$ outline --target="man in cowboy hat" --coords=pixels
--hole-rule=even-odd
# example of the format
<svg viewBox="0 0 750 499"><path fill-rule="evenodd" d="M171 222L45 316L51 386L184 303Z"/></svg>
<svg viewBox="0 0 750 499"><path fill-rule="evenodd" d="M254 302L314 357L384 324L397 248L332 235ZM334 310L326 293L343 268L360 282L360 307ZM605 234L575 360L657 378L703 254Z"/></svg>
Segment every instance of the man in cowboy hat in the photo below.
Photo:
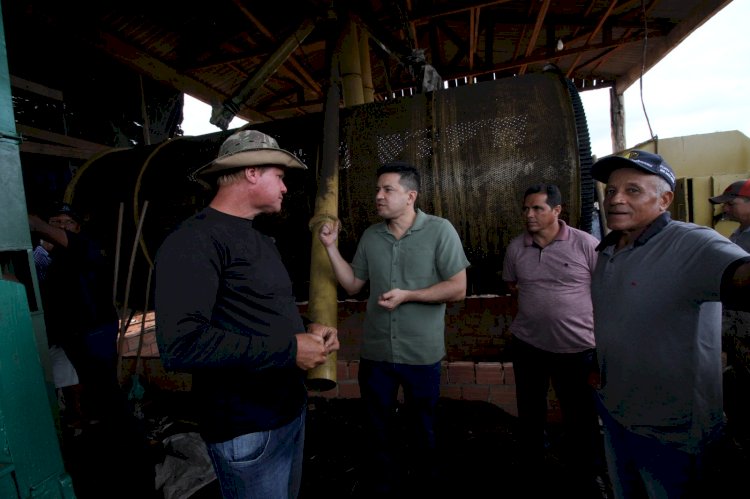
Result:
<svg viewBox="0 0 750 499"><path fill-rule="evenodd" d="M194 173L197 177L215 183L217 191L209 206L189 219L167 237L157 254L155 300L158 348L166 368L191 372L201 435L206 442L224 498L267 497L296 497L300 489L306 401L305 371L325 362L328 354L338 349L337 329L313 323L305 329L292 293L292 283L272 239L254 229L253 220L257 214L280 212L286 188L283 179L286 168L307 168L292 153L279 148L275 139L256 130L242 130L229 137L220 148L218 158Z"/></svg>

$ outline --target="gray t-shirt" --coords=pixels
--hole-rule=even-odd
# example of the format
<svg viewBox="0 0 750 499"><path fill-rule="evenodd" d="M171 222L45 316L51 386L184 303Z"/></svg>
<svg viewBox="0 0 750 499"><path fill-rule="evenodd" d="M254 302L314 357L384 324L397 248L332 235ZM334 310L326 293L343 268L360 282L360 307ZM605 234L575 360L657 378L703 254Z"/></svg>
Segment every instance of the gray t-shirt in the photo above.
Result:
<svg viewBox="0 0 750 499"><path fill-rule="evenodd" d="M710 228L675 221L662 217L633 244L615 252L613 246L603 247L592 280L595 332L602 385L599 394L605 407L616 420L634 432L676 444L688 451L695 451L698 445L723 418L721 350L721 316L720 289L722 274L729 264L749 254Z"/></svg>
<svg viewBox="0 0 750 499"><path fill-rule="evenodd" d="M730 236L730 240L741 247L746 251L750 252L750 227L749 227L741 231L738 229Z"/></svg>
<svg viewBox="0 0 750 499"><path fill-rule="evenodd" d="M750 342L750 312L736 310L724 309L723 314L723 332L726 337L733 337L733 339L723 345L729 354L729 361L736 365L740 361L737 357L742 358L743 354L737 350L738 345L737 340L741 343L746 343ZM750 226L742 231L738 229L730 236L730 240L742 248L746 251L750 252Z"/></svg>

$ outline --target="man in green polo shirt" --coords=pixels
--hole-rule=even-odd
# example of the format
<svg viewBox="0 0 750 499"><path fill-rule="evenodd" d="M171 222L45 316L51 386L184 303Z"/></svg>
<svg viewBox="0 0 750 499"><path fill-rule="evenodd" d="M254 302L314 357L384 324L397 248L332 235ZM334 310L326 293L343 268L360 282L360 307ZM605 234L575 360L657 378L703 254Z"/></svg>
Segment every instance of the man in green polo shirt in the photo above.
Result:
<svg viewBox="0 0 750 499"><path fill-rule="evenodd" d="M398 469L394 430L399 386L403 387L405 410L417 453L409 461L417 465L414 482L406 485L428 490L436 485L436 469L434 423L440 385L440 361L445 356L444 323L446 303L464 300L466 292L466 269L469 265L457 232L448 220L427 214L415 207L420 187L420 174L414 166L399 162L383 165L377 171L376 208L383 221L366 228L358 245L352 264L345 261L335 245L340 227L339 222L325 223L320 230L319 239L326 248L337 280L350 295L358 293L369 280L370 286L358 377L362 399L365 405L372 447L369 489L372 493L389 495L398 484Z"/></svg>

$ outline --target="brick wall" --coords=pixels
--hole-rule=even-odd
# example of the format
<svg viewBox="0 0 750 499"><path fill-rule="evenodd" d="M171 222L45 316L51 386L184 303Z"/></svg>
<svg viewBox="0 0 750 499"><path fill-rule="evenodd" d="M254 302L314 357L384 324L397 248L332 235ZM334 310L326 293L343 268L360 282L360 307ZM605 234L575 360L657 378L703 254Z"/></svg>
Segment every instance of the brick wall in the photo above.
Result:
<svg viewBox="0 0 750 499"><path fill-rule="evenodd" d="M462 400L479 400L495 404L510 414L517 415L515 397L515 383L512 364L499 362L443 361L441 376L441 397ZM359 360L338 360L337 365L337 384L334 389L323 392L310 391L310 395L328 398L358 398L360 394L357 378L359 364ZM400 391L399 397L403 402L403 395Z"/></svg>
<svg viewBox="0 0 750 499"><path fill-rule="evenodd" d="M492 403L511 414L516 415L514 366L509 362L506 346L510 337L509 326L515 311L509 296L487 296L469 297L464 301L448 305L446 313L446 339L447 357L442 363L441 396L454 399L469 400L479 400ZM360 396L357 378L359 363L359 348L366 305L363 301L346 300L339 303L338 330L341 347L337 355L337 384L334 389L324 392L311 392L311 395L333 398L354 398ZM145 332L143 340L142 359L142 372L147 381L167 390L189 390L191 385L190 375L165 371L158 358L158 351L153 334L153 313L148 313L142 326L140 316L135 316L126 336L126 353L123 362L123 373L135 373L135 354L141 330ZM551 393L551 412L555 412L555 394ZM300 304L300 312L306 314L307 304ZM123 375L124 381L129 375Z"/></svg>
<svg viewBox="0 0 750 499"><path fill-rule="evenodd" d="M469 297L461 302L448 304L446 308L446 361L498 362L507 360L506 345L510 337L509 327L515 312L510 297L491 295L487 296ZM338 335L341 346L338 355L338 359L351 360L359 359L361 339L366 306L366 301L345 300L338 303ZM307 304L300 304L300 310L304 315L307 311Z"/></svg>

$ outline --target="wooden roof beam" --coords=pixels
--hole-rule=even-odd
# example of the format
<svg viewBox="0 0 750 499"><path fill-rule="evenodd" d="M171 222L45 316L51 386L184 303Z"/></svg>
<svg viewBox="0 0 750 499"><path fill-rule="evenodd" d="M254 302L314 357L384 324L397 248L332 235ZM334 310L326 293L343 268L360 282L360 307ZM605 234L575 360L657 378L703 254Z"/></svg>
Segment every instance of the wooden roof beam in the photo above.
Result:
<svg viewBox="0 0 750 499"><path fill-rule="evenodd" d="M437 20L435 23L441 30L453 43L457 47L457 52L448 64L449 66L457 66L461 60L470 55L470 49L465 40L449 27L441 20ZM481 64L482 58L478 55L475 56Z"/></svg>
<svg viewBox="0 0 750 499"><path fill-rule="evenodd" d="M416 28L416 24L411 18L411 14L413 10L412 0L405 0L405 2L407 13L408 18L409 16L408 28L410 31L410 36L414 43L414 49L418 48L418 41Z"/></svg>
<svg viewBox="0 0 750 499"><path fill-rule="evenodd" d="M426 12L428 11L415 13L411 21L416 25L429 23L436 18L446 16L462 13L476 9L481 9L483 8L510 2L512 0L497 0L493 1L465 2L467 5L457 8L450 8L442 11Z"/></svg>
<svg viewBox="0 0 750 499"><path fill-rule="evenodd" d="M600 32L604 24L611 14L618 2L618 0L611 0L610 4L605 12L599 19L595 28L591 32L584 43L584 47L587 47L591 42ZM579 63L583 53L579 53L569 68L565 75L566 78L570 78Z"/></svg>
<svg viewBox="0 0 750 499"><path fill-rule="evenodd" d="M691 16L679 23L676 28L670 31L665 38L661 38L654 40L654 45L649 46L642 68L634 68L618 79L615 88L617 94L624 94L625 90L662 59L673 49L678 45L689 35L727 5L729 4L731 0L725 0L715 8L710 8L707 2L701 2L693 12ZM649 41L653 38L649 36Z"/></svg>
<svg viewBox="0 0 750 499"><path fill-rule="evenodd" d="M481 7L475 7L470 9L470 25L469 48L469 69L474 70L474 55L477 50L479 31L479 23Z"/></svg>
<svg viewBox="0 0 750 499"><path fill-rule="evenodd" d="M482 70L476 70L472 73L458 74L454 77L459 78L471 75L478 76L506 71L518 67L522 65L546 61L549 59L548 55L545 51L520 60L510 60ZM577 54L581 52L612 49L627 43L637 43L643 40L642 33L628 40L610 41L592 45L586 48L581 47L579 48L565 49L558 54L562 57Z"/></svg>
<svg viewBox="0 0 750 499"><path fill-rule="evenodd" d="M322 87L318 83L302 65L296 57L291 53L286 61L295 69L304 80L307 85L319 96L323 95ZM256 18L248 8L244 4L243 0L231 0L249 21L253 23L271 42L277 43L276 37L264 26L260 20ZM299 46L294 49L299 49Z"/></svg>
<svg viewBox="0 0 750 499"><path fill-rule="evenodd" d="M616 15L621 15L624 17L633 17L633 12L638 12L638 10L641 6L641 0L631 0L623 5L618 6L615 10ZM621 46L621 44L606 53L600 58L592 70L594 71L617 53ZM623 36L623 38L627 38L631 36L635 29L631 27L627 30ZM646 15L650 14L656 3L654 0L650 6L646 8ZM638 29L642 28L642 23L638 22Z"/></svg>
<svg viewBox="0 0 750 499"><path fill-rule="evenodd" d="M229 97L214 88L196 79L184 74L154 57L108 33L97 31L92 42L96 48L103 51L115 60L157 81L186 94L193 96L210 105L223 101ZM236 115L249 121L265 121L266 117L255 112L247 106L242 105Z"/></svg>
<svg viewBox="0 0 750 499"><path fill-rule="evenodd" d="M268 59L232 97L220 104L214 104L210 122L225 131L234 116L236 116L241 106L248 106L254 102L260 90L268 79L273 75L289 56L316 27L316 19L305 19L293 34L288 37Z"/></svg>
<svg viewBox="0 0 750 499"><path fill-rule="evenodd" d="M551 0L544 0L542 5L536 18L536 20L525 54L525 58L527 58L532 54L535 47L550 4ZM525 74L527 68L527 64L522 64L518 72L519 76Z"/></svg>
<svg viewBox="0 0 750 499"><path fill-rule="evenodd" d="M27 138L39 140L66 147L95 152L100 152L113 148L110 146L96 143L86 140L37 128L19 123L16 123L16 130L23 138Z"/></svg>

